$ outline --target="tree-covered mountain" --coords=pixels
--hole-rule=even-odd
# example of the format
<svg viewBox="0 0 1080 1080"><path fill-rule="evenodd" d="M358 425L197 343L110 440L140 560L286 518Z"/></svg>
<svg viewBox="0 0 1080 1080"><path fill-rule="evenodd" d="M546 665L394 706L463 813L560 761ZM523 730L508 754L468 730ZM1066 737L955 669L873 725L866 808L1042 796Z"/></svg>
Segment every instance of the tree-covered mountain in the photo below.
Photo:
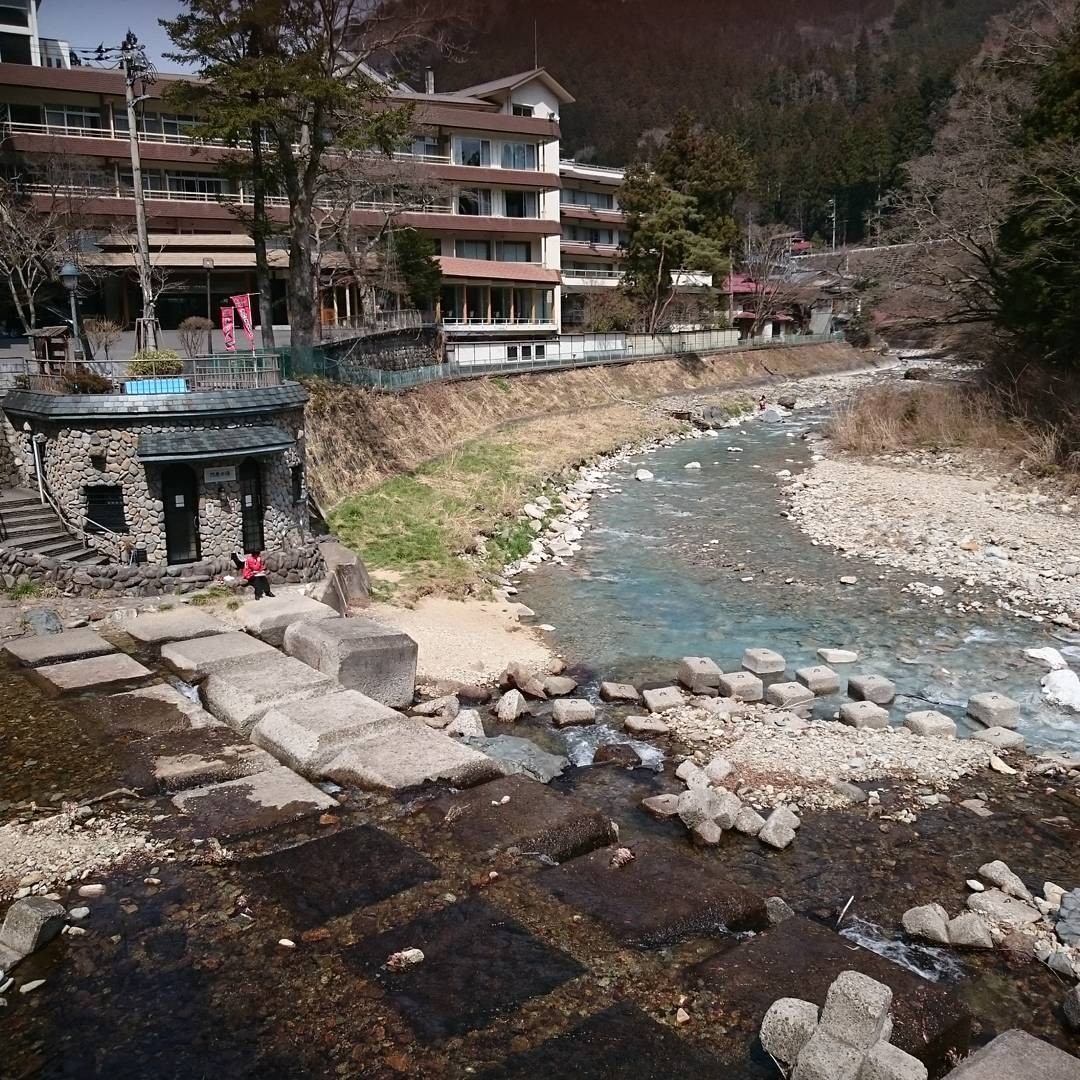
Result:
<svg viewBox="0 0 1080 1080"><path fill-rule="evenodd" d="M701 0L477 0L464 56L435 64L440 90L457 88L507 72L531 68L536 57L578 98L561 116L565 152L581 158L619 166L652 154L680 108L689 108L701 123L736 137L754 163L753 208L760 219L783 221L811 233L831 230L830 200L836 198L839 238L854 240L863 236L880 194L896 181L899 164L926 150L957 69L974 54L991 18L1015 5L1015 0L761 0L754 4Z"/></svg>

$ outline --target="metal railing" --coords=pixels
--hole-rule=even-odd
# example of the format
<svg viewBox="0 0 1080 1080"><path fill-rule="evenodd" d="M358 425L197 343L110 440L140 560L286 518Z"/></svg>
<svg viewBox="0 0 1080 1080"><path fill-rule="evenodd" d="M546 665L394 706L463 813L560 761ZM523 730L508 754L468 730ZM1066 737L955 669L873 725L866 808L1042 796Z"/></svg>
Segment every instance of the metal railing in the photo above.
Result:
<svg viewBox="0 0 1080 1080"><path fill-rule="evenodd" d="M550 317L517 317L503 316L481 317L459 317L449 316L443 318L442 322L445 327L459 327L482 328L487 327L496 328L506 326L535 326L539 328L554 327L554 320Z"/></svg>
<svg viewBox="0 0 1080 1080"><path fill-rule="evenodd" d="M171 366L163 362L155 368L148 369L137 362L61 362L31 359L25 360L25 386L32 392L59 395L85 394L90 395L112 394L141 395L258 389L277 386L282 382L281 363L276 352L259 351L253 354L227 353L177 361Z"/></svg>
<svg viewBox="0 0 1080 1080"><path fill-rule="evenodd" d="M402 330L416 330L436 325L433 315L411 310L407 311L381 313L369 316L339 317L332 322L324 322L321 327L324 338L335 339L361 337Z"/></svg>

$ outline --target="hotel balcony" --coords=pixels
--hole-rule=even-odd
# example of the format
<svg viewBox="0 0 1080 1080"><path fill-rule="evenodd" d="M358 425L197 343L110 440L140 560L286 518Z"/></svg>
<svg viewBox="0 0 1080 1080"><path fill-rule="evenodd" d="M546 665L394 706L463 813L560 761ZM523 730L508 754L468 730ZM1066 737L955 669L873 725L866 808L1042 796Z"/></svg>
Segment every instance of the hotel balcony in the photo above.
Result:
<svg viewBox="0 0 1080 1080"><path fill-rule="evenodd" d="M616 287L622 280L625 273L620 270L569 268L563 268L561 274L563 286L568 291L577 292ZM672 281L675 289L688 291L712 288L714 276L710 273L684 270L673 272Z"/></svg>

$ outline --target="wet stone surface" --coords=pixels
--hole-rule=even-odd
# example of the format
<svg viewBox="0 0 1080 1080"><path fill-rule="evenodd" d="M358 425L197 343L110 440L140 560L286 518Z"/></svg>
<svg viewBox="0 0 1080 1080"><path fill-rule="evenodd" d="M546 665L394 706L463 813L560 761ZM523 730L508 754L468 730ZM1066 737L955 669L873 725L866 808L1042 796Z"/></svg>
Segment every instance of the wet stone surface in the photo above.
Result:
<svg viewBox="0 0 1080 1080"><path fill-rule="evenodd" d="M668 945L691 936L709 937L732 931L761 930L768 926L763 899L738 885L729 885L686 856L658 841L641 841L632 847L634 859L618 867L611 863L619 846L599 849L556 868L540 872L536 880L566 904L597 919L613 937L628 945L652 948Z"/></svg>
<svg viewBox="0 0 1080 1080"><path fill-rule="evenodd" d="M234 872L257 907L260 894L271 900L287 912L293 926L299 930L309 929L387 898L421 883L438 879L439 871L433 863L389 834L377 828L363 825L243 861Z"/></svg>
<svg viewBox="0 0 1080 1080"><path fill-rule="evenodd" d="M422 916L401 927L362 940L344 953L344 961L378 979L391 1003L402 1013L418 1038L431 1043L485 1026L530 998L543 995L586 971L578 962L532 935L523 925L488 902L473 898ZM397 973L384 967L390 954L416 946L421 941L424 961Z"/></svg>
<svg viewBox="0 0 1080 1080"><path fill-rule="evenodd" d="M481 1080L532 1080L537 1077L574 1077L578 1080L668 1080L673 1077L712 1080L723 1075L720 1062L656 1022L631 1004L622 1002L590 1018L583 1024L528 1051L513 1055L502 1065L481 1074Z"/></svg>

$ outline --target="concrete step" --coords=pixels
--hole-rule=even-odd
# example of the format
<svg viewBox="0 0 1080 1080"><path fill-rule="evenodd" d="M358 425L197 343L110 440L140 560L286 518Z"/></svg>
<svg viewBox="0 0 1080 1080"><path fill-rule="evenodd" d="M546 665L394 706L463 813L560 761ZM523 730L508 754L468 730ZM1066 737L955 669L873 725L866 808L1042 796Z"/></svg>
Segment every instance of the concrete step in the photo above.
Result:
<svg viewBox="0 0 1080 1080"><path fill-rule="evenodd" d="M0 509L0 514L6 526L10 527L20 524L41 521L58 521L57 516L51 507L44 507L36 504L31 506L8 509Z"/></svg>
<svg viewBox="0 0 1080 1080"><path fill-rule="evenodd" d="M87 550L77 538L65 533L51 535L43 540L38 540L31 544L21 545L24 549L54 558L66 558L72 554L83 552Z"/></svg>

